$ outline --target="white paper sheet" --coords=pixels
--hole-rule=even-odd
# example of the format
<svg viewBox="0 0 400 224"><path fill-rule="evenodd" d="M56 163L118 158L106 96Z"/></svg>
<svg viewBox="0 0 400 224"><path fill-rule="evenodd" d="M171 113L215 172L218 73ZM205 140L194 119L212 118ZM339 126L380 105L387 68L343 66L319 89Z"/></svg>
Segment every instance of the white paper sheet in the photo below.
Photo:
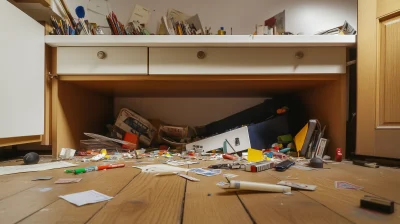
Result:
<svg viewBox="0 0 400 224"><path fill-rule="evenodd" d="M95 203L105 201L111 200L114 197L112 197L105 195L93 190L89 190L89 191L82 192L66 195L58 196L61 198L62 198L67 201L78 206L82 206L82 205Z"/></svg>
<svg viewBox="0 0 400 224"><path fill-rule="evenodd" d="M133 166L134 168L138 168L142 170L142 172L154 173L171 172L186 172L190 169L180 168L182 167L177 167L161 164L152 164L154 165L138 166Z"/></svg>
<svg viewBox="0 0 400 224"><path fill-rule="evenodd" d="M55 162L38 164L30 165L7 166L1 166L0 169L0 175L4 175L17 173L30 172L40 171L61 168L69 167L73 166L77 166L77 164L74 164L63 161L59 161L61 162Z"/></svg>

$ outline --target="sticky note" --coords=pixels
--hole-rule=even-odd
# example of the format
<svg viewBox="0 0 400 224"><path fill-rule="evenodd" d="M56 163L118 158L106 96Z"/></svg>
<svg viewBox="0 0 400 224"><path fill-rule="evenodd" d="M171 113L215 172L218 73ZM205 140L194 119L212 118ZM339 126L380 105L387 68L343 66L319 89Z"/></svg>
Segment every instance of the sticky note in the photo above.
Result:
<svg viewBox="0 0 400 224"><path fill-rule="evenodd" d="M308 122L297 134L294 139L295 144L296 148L296 149L298 152L301 151L303 145L308 131Z"/></svg>
<svg viewBox="0 0 400 224"><path fill-rule="evenodd" d="M260 150L253 149L249 148L248 151L248 161L251 162L256 162L264 160L264 157L262 151Z"/></svg>

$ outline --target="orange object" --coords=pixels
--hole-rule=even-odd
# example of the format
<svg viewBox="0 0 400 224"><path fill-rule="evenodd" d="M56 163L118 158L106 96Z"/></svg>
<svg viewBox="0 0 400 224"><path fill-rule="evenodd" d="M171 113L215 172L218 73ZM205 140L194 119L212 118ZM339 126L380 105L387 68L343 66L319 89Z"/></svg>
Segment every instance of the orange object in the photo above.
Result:
<svg viewBox="0 0 400 224"><path fill-rule="evenodd" d="M122 148L130 150L137 149L138 137L138 135L132 133L126 132L124 137L124 141L126 141L134 144L134 146L124 144L123 146L122 144Z"/></svg>
<svg viewBox="0 0 400 224"><path fill-rule="evenodd" d="M223 154L222 157L225 159L231 160L235 160L238 158L235 156L227 154Z"/></svg>

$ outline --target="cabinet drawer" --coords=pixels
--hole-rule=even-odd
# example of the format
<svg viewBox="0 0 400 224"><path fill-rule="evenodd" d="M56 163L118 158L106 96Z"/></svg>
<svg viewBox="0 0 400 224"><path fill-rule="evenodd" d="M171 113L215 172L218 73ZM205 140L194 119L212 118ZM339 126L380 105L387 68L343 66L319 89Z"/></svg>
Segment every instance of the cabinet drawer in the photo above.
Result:
<svg viewBox="0 0 400 224"><path fill-rule="evenodd" d="M90 75L103 74L112 75L131 74L144 75L148 73L147 64L148 52L146 47L59 47L57 50L57 74L62 75Z"/></svg>
<svg viewBox="0 0 400 224"><path fill-rule="evenodd" d="M206 74L210 75L233 74L333 74L340 74L346 72L346 49L343 47L333 47L319 48L149 48L149 74L159 75L176 74Z"/></svg>

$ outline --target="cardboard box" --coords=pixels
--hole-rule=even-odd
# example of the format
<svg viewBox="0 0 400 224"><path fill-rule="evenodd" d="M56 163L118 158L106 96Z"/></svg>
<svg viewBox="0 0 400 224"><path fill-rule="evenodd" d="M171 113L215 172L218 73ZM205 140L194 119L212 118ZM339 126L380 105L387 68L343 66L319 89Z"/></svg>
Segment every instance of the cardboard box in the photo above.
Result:
<svg viewBox="0 0 400 224"><path fill-rule="evenodd" d="M115 125L116 126L124 131L140 136L139 139L139 143L143 144L144 147L150 146L151 142L153 139L157 131L151 123L147 120L136 113L128 109L124 108L122 109L121 109L118 115L116 120Z"/></svg>

